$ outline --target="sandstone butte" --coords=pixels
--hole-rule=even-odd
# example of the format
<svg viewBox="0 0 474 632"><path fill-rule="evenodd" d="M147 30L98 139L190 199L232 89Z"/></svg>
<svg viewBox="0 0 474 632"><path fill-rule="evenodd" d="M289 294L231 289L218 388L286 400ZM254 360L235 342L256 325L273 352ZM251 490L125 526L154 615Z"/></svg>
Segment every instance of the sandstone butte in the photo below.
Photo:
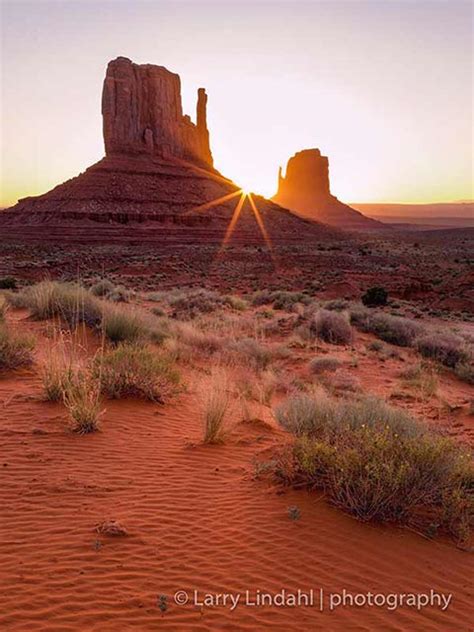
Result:
<svg viewBox="0 0 474 632"><path fill-rule="evenodd" d="M278 190L272 199L282 206L292 210L303 218L311 219L344 229L353 230L369 230L390 229L390 227L365 216L360 212L341 202L330 192L329 171L329 162L327 156L322 156L319 149L306 149L298 152L288 160L284 178L280 167L278 178Z"/></svg>
<svg viewBox="0 0 474 632"><path fill-rule="evenodd" d="M300 208L294 208L302 217L279 205L281 190L276 197L278 203L253 194L252 199L240 195L240 187L214 169L207 124L207 95L203 87L198 90L196 123L183 113L180 77L163 67L149 64L139 65L124 57L119 57L108 64L102 92L103 133L105 157L82 173L42 195L22 199L14 206L0 214L0 230L4 239L69 240L89 243L113 241L184 243L222 242L232 225L232 243L296 242L338 237L337 230L315 220L315 213L301 213ZM279 180L287 193L298 180L298 169L292 170L294 157L289 163L287 177ZM358 218L360 214L330 197ZM322 181L316 168L316 190ZM303 179L311 176L311 171L305 170ZM325 203L329 194L329 185L327 181ZM294 200L288 193L288 202Z"/></svg>

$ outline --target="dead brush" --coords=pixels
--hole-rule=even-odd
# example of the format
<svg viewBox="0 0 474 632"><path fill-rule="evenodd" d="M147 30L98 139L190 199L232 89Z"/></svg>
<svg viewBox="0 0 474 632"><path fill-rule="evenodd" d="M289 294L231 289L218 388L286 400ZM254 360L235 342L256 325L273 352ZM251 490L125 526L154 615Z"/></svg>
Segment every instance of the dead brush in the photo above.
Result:
<svg viewBox="0 0 474 632"><path fill-rule="evenodd" d="M207 391L204 402L204 443L211 444L222 443L225 437L226 432L224 427L225 419L229 409L230 403L229 381L225 371L216 369L212 372L210 382L207 387Z"/></svg>

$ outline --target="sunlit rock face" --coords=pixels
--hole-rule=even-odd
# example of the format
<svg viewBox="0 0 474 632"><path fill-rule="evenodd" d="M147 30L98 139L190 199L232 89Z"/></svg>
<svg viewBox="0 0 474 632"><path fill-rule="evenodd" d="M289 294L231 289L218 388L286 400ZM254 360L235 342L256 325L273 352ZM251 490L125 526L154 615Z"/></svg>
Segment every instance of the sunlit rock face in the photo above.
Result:
<svg viewBox="0 0 474 632"><path fill-rule="evenodd" d="M329 162L327 156L322 156L319 149L307 149L296 153L288 162L285 176L282 175L282 169L280 168L278 180L278 191L272 199L279 204L293 211L306 218L320 221L338 227L353 230L370 230L387 228L382 223L367 217L340 201L330 193L329 170Z"/></svg>
<svg viewBox="0 0 474 632"><path fill-rule="evenodd" d="M209 142L206 114L207 96L203 88L198 89L197 116L197 124L193 123L189 116L183 115L181 97L181 86L179 76L163 67L150 64L139 65L122 56L108 63L102 96L103 131L106 156L149 154L165 159L174 157L197 162L212 167L213 162Z"/></svg>

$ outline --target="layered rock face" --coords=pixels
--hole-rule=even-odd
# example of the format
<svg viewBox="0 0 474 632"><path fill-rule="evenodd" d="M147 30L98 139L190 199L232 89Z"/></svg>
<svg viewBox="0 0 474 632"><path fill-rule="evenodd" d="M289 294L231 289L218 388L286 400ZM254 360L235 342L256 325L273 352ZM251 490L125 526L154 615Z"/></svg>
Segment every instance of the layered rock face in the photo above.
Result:
<svg viewBox="0 0 474 632"><path fill-rule="evenodd" d="M319 221L345 229L356 230L375 230L387 228L387 226L366 216L341 202L330 193L329 170L329 162L327 156L322 156L319 149L307 149L299 152L289 159L284 178L280 167L278 179L278 191L272 199L279 204L306 218Z"/></svg>
<svg viewBox="0 0 474 632"><path fill-rule="evenodd" d="M181 97L181 86L179 76L160 66L148 64L142 65L134 64L128 58L120 57L108 63L102 97L103 132L106 156L147 154L165 159L174 157L197 162L212 167L213 163L209 142L206 115L207 96L203 88L198 89L197 116L197 124L193 124L189 116L183 115Z"/></svg>

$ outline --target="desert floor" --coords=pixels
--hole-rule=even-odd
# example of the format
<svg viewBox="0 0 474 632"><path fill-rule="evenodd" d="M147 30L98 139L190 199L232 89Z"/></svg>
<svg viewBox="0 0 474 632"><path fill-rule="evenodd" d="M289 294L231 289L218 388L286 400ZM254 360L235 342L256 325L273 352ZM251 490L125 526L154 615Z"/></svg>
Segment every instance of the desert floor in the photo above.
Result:
<svg viewBox="0 0 474 632"><path fill-rule="evenodd" d="M0 431L2 484L0 488L0 534L1 566L0 619L3 630L119 631L134 630L369 630L469 630L472 623L472 556L443 537L432 541L408 529L362 523L326 503L321 494L283 487L259 473L258 463L266 463L289 437L273 419L272 403L255 402L244 420L237 401L230 411L228 436L222 445L202 444L202 394L209 376L209 360L196 356L181 368L187 388L166 405L131 400L105 401L101 432L83 436L70 433L63 405L44 401L39 365L47 358L51 343L49 322L33 322L26 310L11 309L6 316L14 331L34 333L37 343L34 367L6 373L0 379ZM371 337L358 331L350 348L320 344L317 352L339 358L343 374L351 373L358 386L341 386L378 394L410 410L453 437L469 443L474 439L474 418L469 408L474 389L447 372L441 372L436 393L426 396L400 385L399 371L418 361L413 350L404 349L382 357L366 349ZM198 601L207 593L279 592L283 588L288 591L324 589L324 608L263 606L209 607L194 604L193 590L198 591ZM451 606L443 613L438 607L387 609L383 607L327 607L330 592L406 593L435 591L453 594ZM279 360L282 369L307 380L306 366L315 351L296 347L290 357ZM96 532L103 521L118 521L128 533L121 537ZM172 597L179 589L188 592L189 604L177 606ZM88 334L83 345L90 354L99 342ZM290 520L288 507L298 507L301 519ZM166 611L159 611L158 596L166 595ZM285 340L284 334L274 334L274 343Z"/></svg>

